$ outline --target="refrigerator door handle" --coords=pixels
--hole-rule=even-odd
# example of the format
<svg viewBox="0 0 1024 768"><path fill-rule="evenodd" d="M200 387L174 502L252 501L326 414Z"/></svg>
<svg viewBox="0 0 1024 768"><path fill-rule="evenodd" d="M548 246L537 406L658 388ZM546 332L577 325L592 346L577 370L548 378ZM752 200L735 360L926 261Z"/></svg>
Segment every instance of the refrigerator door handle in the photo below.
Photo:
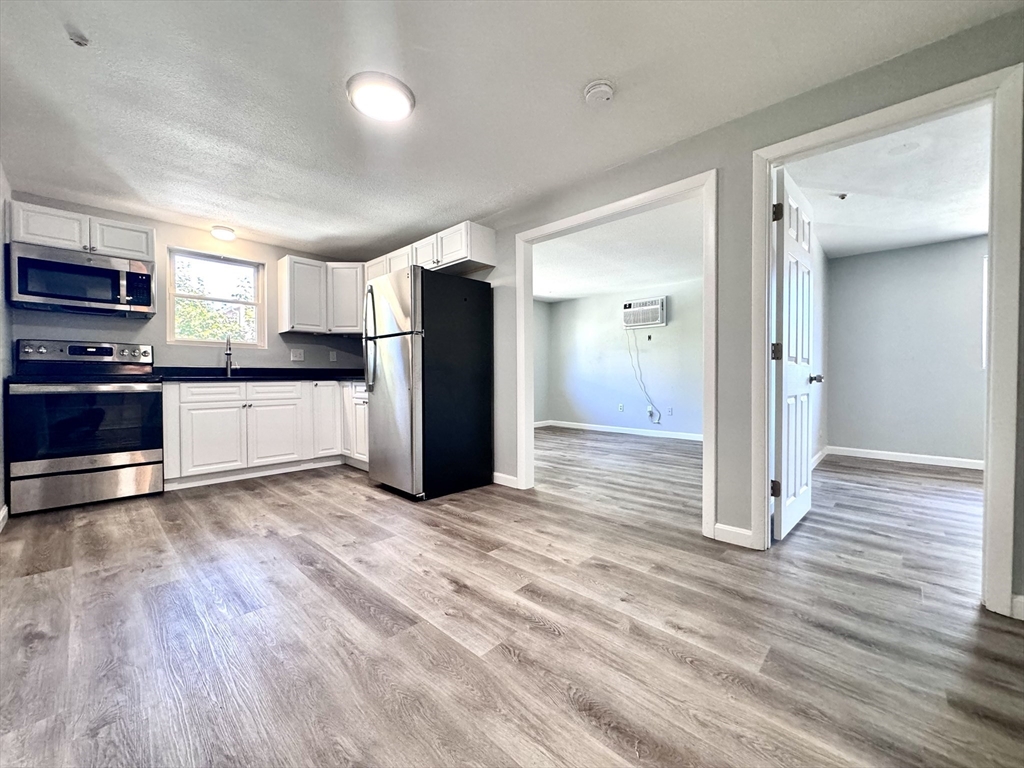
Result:
<svg viewBox="0 0 1024 768"><path fill-rule="evenodd" d="M375 297L372 285L367 285L364 300L363 325L364 326L363 339L364 371L364 377L368 392L372 392L376 375L374 359L374 367L371 373L371 360L369 352L369 346L376 334L371 334L368 322L368 316L374 320L374 332L376 331L375 322L376 318L375 311ZM374 341L374 358L376 357L376 344Z"/></svg>
<svg viewBox="0 0 1024 768"><path fill-rule="evenodd" d="M376 378L377 364L377 341L373 339L367 340L364 339L364 353L366 361L366 388L368 393L373 391ZM372 356L368 350L369 344L373 345Z"/></svg>

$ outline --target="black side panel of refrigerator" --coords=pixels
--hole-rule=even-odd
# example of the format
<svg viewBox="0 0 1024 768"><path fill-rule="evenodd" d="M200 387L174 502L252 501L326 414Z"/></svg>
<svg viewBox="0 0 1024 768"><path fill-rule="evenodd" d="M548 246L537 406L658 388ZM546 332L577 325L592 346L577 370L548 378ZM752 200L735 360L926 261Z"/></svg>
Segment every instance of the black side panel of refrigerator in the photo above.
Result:
<svg viewBox="0 0 1024 768"><path fill-rule="evenodd" d="M422 277L421 307L423 335L422 380L423 487L425 497L432 498L493 483L493 316L491 286L485 282L424 270Z"/></svg>

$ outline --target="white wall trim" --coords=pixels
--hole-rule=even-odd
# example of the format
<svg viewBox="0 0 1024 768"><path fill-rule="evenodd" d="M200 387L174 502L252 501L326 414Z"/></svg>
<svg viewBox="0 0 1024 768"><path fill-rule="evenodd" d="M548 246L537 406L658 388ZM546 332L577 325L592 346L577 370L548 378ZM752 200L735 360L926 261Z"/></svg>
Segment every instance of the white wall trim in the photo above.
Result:
<svg viewBox="0 0 1024 768"><path fill-rule="evenodd" d="M930 455L833 446L828 446L819 456L833 455L926 465L980 470L984 470L984 460Z"/></svg>
<svg viewBox="0 0 1024 768"><path fill-rule="evenodd" d="M700 196L703 213L703 457L702 534L714 538L717 518L717 277L717 170L713 170L554 222L516 235L516 268L517 406L516 427L518 488L531 488L534 484L533 295L533 245L560 236L682 200Z"/></svg>
<svg viewBox="0 0 1024 768"><path fill-rule="evenodd" d="M545 426L552 426L572 429L653 437L694 441L703 442L703 434L665 431L641 428L613 426L552 420L539 423Z"/></svg>
<svg viewBox="0 0 1024 768"><path fill-rule="evenodd" d="M1024 620L1024 594L1020 595L1013 595L1011 602L1011 617L1020 620Z"/></svg>
<svg viewBox="0 0 1024 768"><path fill-rule="evenodd" d="M983 603L988 609L1008 616L1011 609L1016 448L1021 216L1022 115L1024 98L1024 65L1019 64L761 149L753 152L752 265L752 417L751 430L752 488L751 527L753 547L763 549L769 545L768 452L769 289L771 176L773 168L827 150L846 146L988 101L994 104L989 242L990 264L990 355L989 359L983 547Z"/></svg>
<svg viewBox="0 0 1024 768"><path fill-rule="evenodd" d="M256 467L224 472L169 479L164 481L164 490L169 491L236 481L241 480L332 466L340 466L346 463L346 457L340 456L334 456L325 458L308 460Z"/></svg>
<svg viewBox="0 0 1024 768"><path fill-rule="evenodd" d="M540 421L534 421L534 428L541 428L554 425L556 423L552 420L544 420Z"/></svg>
<svg viewBox="0 0 1024 768"><path fill-rule="evenodd" d="M493 483L514 488L518 488L518 478L514 476L495 472L493 475Z"/></svg>
<svg viewBox="0 0 1024 768"><path fill-rule="evenodd" d="M753 533L749 530L723 524L716 524L714 530L714 539L738 546L749 548L753 548L751 540Z"/></svg>
<svg viewBox="0 0 1024 768"><path fill-rule="evenodd" d="M823 459L827 456L829 452L829 448L825 447L818 452L813 458L811 463L812 469L818 466Z"/></svg>
<svg viewBox="0 0 1024 768"><path fill-rule="evenodd" d="M6 524L9 518L9 512L7 504L3 504L0 508L0 531L1 533Z"/></svg>

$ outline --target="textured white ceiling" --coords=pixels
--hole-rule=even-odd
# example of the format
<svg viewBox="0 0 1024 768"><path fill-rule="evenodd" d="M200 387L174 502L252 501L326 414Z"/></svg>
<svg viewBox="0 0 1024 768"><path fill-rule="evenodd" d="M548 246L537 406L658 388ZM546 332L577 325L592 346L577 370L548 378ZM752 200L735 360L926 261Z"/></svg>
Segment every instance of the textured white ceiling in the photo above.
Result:
<svg viewBox="0 0 1024 768"><path fill-rule="evenodd" d="M702 205L698 197L632 215L538 244L533 247L534 298L551 302L596 295L638 291L681 282L700 277L702 273Z"/></svg>
<svg viewBox="0 0 1024 768"><path fill-rule="evenodd" d="M736 2L236 2L232 0L70 1L0 2L0 158L14 190L196 226L225 223L243 236L328 255L374 255L461 220L483 218L689 136L1021 7L1021 0L908 0ZM411 120L398 124L376 124L357 114L347 102L343 85L353 73L368 69L390 72L412 86L418 102ZM593 110L582 101L582 87L599 76L615 81L617 94L609 108ZM93 41L86 49L74 46L62 27L71 22Z"/></svg>
<svg viewBox="0 0 1024 768"><path fill-rule="evenodd" d="M987 104L794 163L786 168L809 201L822 248L830 258L946 241L984 234L988 231L989 205L989 177L992 117L991 107ZM839 200L837 193L848 193L846 200Z"/></svg>

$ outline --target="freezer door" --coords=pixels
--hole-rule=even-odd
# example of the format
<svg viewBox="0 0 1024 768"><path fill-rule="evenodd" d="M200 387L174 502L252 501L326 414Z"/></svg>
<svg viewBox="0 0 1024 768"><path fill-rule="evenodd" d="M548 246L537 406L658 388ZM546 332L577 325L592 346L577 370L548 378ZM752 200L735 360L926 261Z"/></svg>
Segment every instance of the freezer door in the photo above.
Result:
<svg viewBox="0 0 1024 768"><path fill-rule="evenodd" d="M366 291L366 323L364 327L365 337L370 338L420 330L417 296L418 292L420 267L407 267L395 271L369 281Z"/></svg>
<svg viewBox="0 0 1024 768"><path fill-rule="evenodd" d="M421 373L422 337L416 333L372 340L368 342L368 367L372 373L373 382L368 381L369 449L369 477L371 482L383 484L413 495L423 494L422 451L422 377Z"/></svg>

